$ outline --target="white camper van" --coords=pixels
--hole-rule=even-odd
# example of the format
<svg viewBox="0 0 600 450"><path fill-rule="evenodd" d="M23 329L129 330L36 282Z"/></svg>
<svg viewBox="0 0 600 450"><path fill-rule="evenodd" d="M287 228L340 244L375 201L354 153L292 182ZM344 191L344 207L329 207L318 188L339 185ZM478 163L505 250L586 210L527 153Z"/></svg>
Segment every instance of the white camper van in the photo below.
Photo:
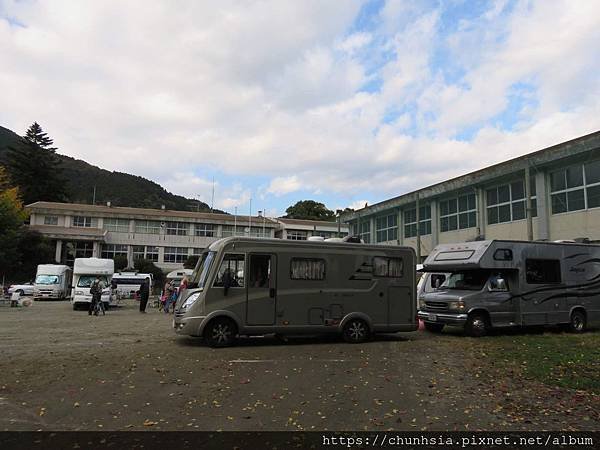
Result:
<svg viewBox="0 0 600 450"><path fill-rule="evenodd" d="M34 300L47 299L67 299L70 295L70 290L72 279L72 271L67 265L45 264L38 265L33 291Z"/></svg>
<svg viewBox="0 0 600 450"><path fill-rule="evenodd" d="M146 278L150 278L150 289L152 289L153 283L153 275L150 273L126 272L118 272L113 275L112 280L112 285L115 286L118 293L121 298L134 298L137 291L139 291L141 285Z"/></svg>
<svg viewBox="0 0 600 450"><path fill-rule="evenodd" d="M104 282L105 288L102 293L101 299L106 308L112 303L111 288L111 281L114 271L114 259L86 258L76 258L74 264L71 302L74 310L81 306L88 306L91 301L90 286L97 276Z"/></svg>

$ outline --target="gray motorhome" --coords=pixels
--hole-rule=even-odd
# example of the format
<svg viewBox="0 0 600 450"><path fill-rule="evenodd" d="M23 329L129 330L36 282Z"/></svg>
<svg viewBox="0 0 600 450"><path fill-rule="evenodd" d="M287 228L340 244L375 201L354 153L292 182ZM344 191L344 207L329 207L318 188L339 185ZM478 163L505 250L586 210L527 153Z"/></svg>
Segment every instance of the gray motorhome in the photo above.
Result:
<svg viewBox="0 0 600 450"><path fill-rule="evenodd" d="M441 331L445 325L463 326L468 334L475 336L485 335L491 327L565 324L573 332L582 332L589 326L600 324L600 246L587 244L494 240L439 245L430 254L423 265L423 270L430 272L446 272L450 274L441 286L433 292L424 294L420 297L418 317L423 320L426 328L431 331Z"/></svg>
<svg viewBox="0 0 600 450"><path fill-rule="evenodd" d="M277 239L230 237L215 242L202 254L192 276L190 287L178 300L173 325L178 334L204 337L210 346L224 346L232 344L236 335L341 333L348 342L363 342L373 333L384 332L413 331L417 329L415 285L415 254L411 248L340 242L292 241Z"/></svg>

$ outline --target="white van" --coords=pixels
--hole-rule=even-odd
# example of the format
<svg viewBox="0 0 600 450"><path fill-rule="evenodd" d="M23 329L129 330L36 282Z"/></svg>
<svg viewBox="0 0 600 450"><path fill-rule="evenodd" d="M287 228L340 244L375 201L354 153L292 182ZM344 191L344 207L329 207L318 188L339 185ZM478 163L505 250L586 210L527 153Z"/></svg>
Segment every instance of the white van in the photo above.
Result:
<svg viewBox="0 0 600 450"><path fill-rule="evenodd" d="M134 298L137 291L139 291L141 285L146 278L150 278L150 289L152 289L153 283L153 275L150 273L126 272L118 272L113 275L112 280L112 284L121 298Z"/></svg>
<svg viewBox="0 0 600 450"><path fill-rule="evenodd" d="M67 265L45 264L38 265L33 291L34 300L47 299L65 299L69 298L72 279L72 270Z"/></svg>
<svg viewBox="0 0 600 450"><path fill-rule="evenodd" d="M90 286L97 276L104 282L105 287L102 293L101 299L106 308L112 303L111 286L111 282L114 271L114 259L88 258L76 258L74 264L71 302L74 310L80 306L84 306L88 307L92 299L90 292Z"/></svg>

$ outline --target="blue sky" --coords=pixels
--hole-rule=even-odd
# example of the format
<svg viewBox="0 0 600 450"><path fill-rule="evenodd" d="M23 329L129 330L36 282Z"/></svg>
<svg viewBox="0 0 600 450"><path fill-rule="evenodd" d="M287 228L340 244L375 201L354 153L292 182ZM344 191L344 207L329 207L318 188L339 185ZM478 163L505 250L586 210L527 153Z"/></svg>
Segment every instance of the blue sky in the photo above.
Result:
<svg viewBox="0 0 600 450"><path fill-rule="evenodd" d="M248 214L251 198L253 212L266 209L268 215L279 215L298 200L315 199L332 209L370 204L599 129L600 67L600 3L592 1L402 1L266 1L178 2L176 8L168 3L132 1L62 1L0 0L0 86L5 94L0 100L0 124L22 133L32 121L38 121L54 139L61 152L113 170L125 171L155 180L173 192L210 203L214 178L216 208Z"/></svg>

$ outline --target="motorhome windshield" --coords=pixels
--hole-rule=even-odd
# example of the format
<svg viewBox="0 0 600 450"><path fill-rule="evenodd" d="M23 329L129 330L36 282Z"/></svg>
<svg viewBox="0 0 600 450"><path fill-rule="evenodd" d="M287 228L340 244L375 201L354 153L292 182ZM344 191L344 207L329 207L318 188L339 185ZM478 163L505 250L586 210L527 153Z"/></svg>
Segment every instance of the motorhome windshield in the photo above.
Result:
<svg viewBox="0 0 600 450"><path fill-rule="evenodd" d="M216 252L204 252L201 256L192 275L192 281L196 287L200 288L204 286L206 282L209 271Z"/></svg>
<svg viewBox="0 0 600 450"><path fill-rule="evenodd" d="M60 282L60 277L56 275L38 275L35 280L35 284L42 285L50 285L59 284Z"/></svg>
<svg viewBox="0 0 600 450"><path fill-rule="evenodd" d="M89 288L94 280L96 279L96 275L81 275L78 281L77 286L78 287L85 288ZM99 278L105 285L105 287L108 283L107 282L107 277L104 275L100 275Z"/></svg>
<svg viewBox="0 0 600 450"><path fill-rule="evenodd" d="M469 290L478 291L482 290L491 272L487 270L465 270L467 271L453 272L440 287L440 289L446 289Z"/></svg>

